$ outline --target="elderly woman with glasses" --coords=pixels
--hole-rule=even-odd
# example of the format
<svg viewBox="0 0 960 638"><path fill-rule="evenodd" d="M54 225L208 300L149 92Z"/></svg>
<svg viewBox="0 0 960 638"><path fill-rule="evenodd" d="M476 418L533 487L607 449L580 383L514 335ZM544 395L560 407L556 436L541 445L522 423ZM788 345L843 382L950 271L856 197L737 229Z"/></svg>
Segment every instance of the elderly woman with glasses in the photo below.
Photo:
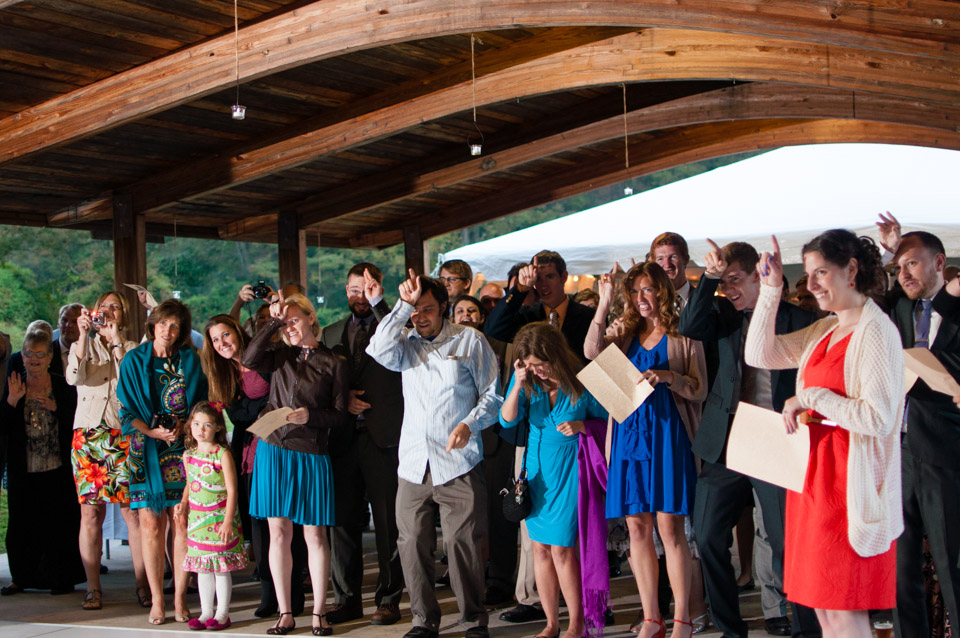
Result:
<svg viewBox="0 0 960 638"><path fill-rule="evenodd" d="M1 595L12 595L27 589L49 589L52 594L68 593L85 578L76 540L79 531L80 513L76 499L70 467L71 436L76 405L75 395L62 376L49 373L52 356L52 330L47 322L35 323L27 331L21 350L24 373L15 370L9 375L6 391L0 404L0 427L6 430L8 440L7 467L9 522L6 539L9 565L12 582L0 590Z"/></svg>

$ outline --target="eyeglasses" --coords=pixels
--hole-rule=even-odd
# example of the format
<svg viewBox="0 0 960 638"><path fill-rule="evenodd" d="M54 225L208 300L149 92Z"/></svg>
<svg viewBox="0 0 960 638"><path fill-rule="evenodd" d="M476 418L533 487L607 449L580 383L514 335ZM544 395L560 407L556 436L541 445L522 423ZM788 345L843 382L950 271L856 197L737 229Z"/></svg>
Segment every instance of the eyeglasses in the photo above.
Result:
<svg viewBox="0 0 960 638"><path fill-rule="evenodd" d="M41 358L46 357L49 353L46 351L35 351L23 350L22 355L27 358Z"/></svg>
<svg viewBox="0 0 960 638"><path fill-rule="evenodd" d="M442 276L437 279L446 283L453 283L457 281L469 281L469 279L462 277L444 277Z"/></svg>
<svg viewBox="0 0 960 638"><path fill-rule="evenodd" d="M122 306L118 304L101 304L98 309L101 312L108 310L114 312L121 310Z"/></svg>

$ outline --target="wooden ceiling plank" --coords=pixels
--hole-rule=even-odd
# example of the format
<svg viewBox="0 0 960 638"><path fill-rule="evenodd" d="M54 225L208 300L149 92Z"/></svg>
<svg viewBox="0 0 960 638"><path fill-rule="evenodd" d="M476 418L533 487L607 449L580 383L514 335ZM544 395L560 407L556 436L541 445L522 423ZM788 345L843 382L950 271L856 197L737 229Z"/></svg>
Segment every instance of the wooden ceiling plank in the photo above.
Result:
<svg viewBox="0 0 960 638"><path fill-rule="evenodd" d="M879 0L866 7L846 6L839 10L834 0L782 0L774 5L764 0L719 4L711 0L686 0L680 12L674 0L599 0L588 3L527 0L520 17L514 0L480 0L457 4L454 12L449 1L433 0L411 3L404 0L384 0L374 5L365 0L346 0L335 5L320 0L242 29L242 79L250 79L338 54L416 38L510 28L521 22L528 28L588 24L626 27L675 26L815 41L827 45L890 51L957 61L960 57L960 3L937 0L922 0L912 3L913 13L905 13L903 1ZM0 163L100 131L225 88L233 82L233 34L225 34L49 101L0 122L0 134L9 139L0 155ZM130 100L129 87L151 87L144 99ZM99 4L119 11L124 4L111 0L94 0ZM162 21L169 28L184 24L175 17ZM51 128L56 120L55 133L37 134ZM64 113L64 103L73 105L69 113Z"/></svg>
<svg viewBox="0 0 960 638"><path fill-rule="evenodd" d="M149 49L141 52L153 58L183 46L183 42L175 39L169 34L148 32L122 28L109 22L109 13L73 3L68 0L44 0L43 6L39 6L33 3L23 3L10 9L6 13L25 15L54 24L68 24L72 27L116 41L115 46L120 47L122 42L127 42Z"/></svg>
<svg viewBox="0 0 960 638"><path fill-rule="evenodd" d="M394 131L380 120L391 104L408 104L404 111L409 122L404 128L428 118L421 104L450 86L456 86L461 99L469 83L470 63L463 63L426 78L411 80L373 98L362 100L340 112L293 127L294 131L310 127L309 133L298 135L286 132L279 142L187 165L150 178L132 187L135 209L141 211L156 210L187 197L220 189L260 177L266 173L297 166L322 154L356 146L360 142L380 138ZM492 74L516 64L604 38L606 29L565 29L534 40L528 40L506 49L500 49L476 60L478 74ZM449 101L444 101L440 111L449 110ZM267 168L272 163L276 170Z"/></svg>
<svg viewBox="0 0 960 638"><path fill-rule="evenodd" d="M727 120L782 118L854 118L930 127L955 132L960 116L960 107L948 108L919 100L870 95L854 96L854 92L838 89L821 89L813 91L806 87L771 84L751 84L720 89L634 110L628 113L626 125L629 135L671 127ZM484 156L451 165L447 164L425 171L421 165L412 170L390 171L381 176L365 176L362 183L351 183L315 194L303 202L290 206L299 212L301 225L308 226L340 216L351 215L438 190L448 188L598 142L623 137L624 117L618 115Z"/></svg>
<svg viewBox="0 0 960 638"><path fill-rule="evenodd" d="M727 78L733 64L737 75L750 79L792 81L810 85L862 88L866 82L853 76L853 68L843 63L844 73L832 72L831 63L837 56L828 56L824 47L795 43L783 46L777 41L718 34L651 30L638 34L629 34L535 60L477 78L477 96L487 105L534 92L551 92L584 84L643 79L676 79L680 76ZM317 157L381 139L418 124L468 109L472 102L472 89L466 82L408 101L375 100L388 102L388 106L234 156L189 165L140 183L134 205L140 210L153 210L206 191L228 187L302 164ZM891 73L892 61L882 89L907 95L924 93L905 85L917 77L916 69L906 66L899 75ZM930 73L939 79L942 94L960 101L960 85L951 90L947 84L955 69L942 68ZM429 128L419 127L417 135L429 135ZM438 138L454 139L453 133ZM435 123L441 128L450 124Z"/></svg>
<svg viewBox="0 0 960 638"><path fill-rule="evenodd" d="M780 121L719 123L676 129L655 142L631 145L631 156L638 160L628 171L618 158L579 166L563 173L555 173L510 189L504 189L489 197L457 205L450 215L436 211L406 218L399 225L418 223L430 237L613 184L638 176L697 161L746 151L761 150L797 144L851 142L909 144L922 144L960 150L960 134L895 124L826 119L801 122ZM353 248L382 247L399 243L402 229L395 227L372 233L356 234L348 241Z"/></svg>

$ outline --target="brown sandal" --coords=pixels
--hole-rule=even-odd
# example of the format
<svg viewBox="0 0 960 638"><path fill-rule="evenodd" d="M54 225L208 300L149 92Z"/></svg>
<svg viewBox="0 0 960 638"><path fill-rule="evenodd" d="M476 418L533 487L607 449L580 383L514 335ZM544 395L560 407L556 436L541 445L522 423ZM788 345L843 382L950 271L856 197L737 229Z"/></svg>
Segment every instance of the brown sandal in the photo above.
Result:
<svg viewBox="0 0 960 638"><path fill-rule="evenodd" d="M85 595L82 604L82 609L87 610L102 610L102 591L97 589L88 590Z"/></svg>

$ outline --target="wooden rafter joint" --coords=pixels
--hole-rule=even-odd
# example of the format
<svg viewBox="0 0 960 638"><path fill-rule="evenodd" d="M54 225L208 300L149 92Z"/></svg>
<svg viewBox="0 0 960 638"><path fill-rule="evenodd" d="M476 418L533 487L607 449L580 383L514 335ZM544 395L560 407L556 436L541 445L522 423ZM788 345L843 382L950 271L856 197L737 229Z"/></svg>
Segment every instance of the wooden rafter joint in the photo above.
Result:
<svg viewBox="0 0 960 638"><path fill-rule="evenodd" d="M113 214L113 201L111 196L107 195L90 200L47 215L47 225L55 227L70 226L86 222L111 219Z"/></svg>

